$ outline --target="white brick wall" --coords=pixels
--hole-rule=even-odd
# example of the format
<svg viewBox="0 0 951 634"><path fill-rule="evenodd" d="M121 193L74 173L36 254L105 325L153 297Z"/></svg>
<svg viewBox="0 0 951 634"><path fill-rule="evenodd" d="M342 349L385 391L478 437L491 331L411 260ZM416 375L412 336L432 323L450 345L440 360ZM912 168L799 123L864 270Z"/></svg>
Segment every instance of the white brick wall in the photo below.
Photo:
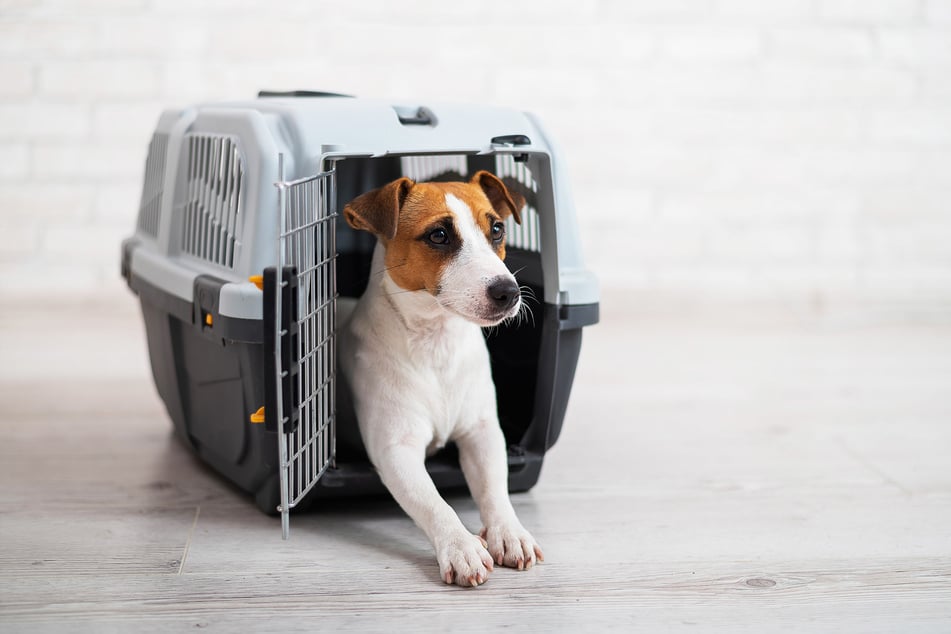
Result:
<svg viewBox="0 0 951 634"><path fill-rule="evenodd" d="M466 2L285 0L0 0L0 293L118 290L118 242L134 225L146 146L160 109L198 100L247 97L260 89L316 88L397 99L474 101L532 109L545 120L568 154L589 261L607 286L673 294L788 297L862 296L887 301L951 302L951 0L552 0Z"/></svg>

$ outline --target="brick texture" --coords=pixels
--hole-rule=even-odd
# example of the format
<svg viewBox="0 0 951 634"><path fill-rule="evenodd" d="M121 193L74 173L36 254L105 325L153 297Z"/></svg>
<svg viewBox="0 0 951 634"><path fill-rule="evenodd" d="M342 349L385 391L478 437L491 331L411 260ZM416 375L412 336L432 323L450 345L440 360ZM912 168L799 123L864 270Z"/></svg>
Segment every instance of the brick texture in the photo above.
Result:
<svg viewBox="0 0 951 634"><path fill-rule="evenodd" d="M951 0L486 0L476 12L467 2L289 0L277 6L264 0L28 0L0 3L0 224L6 238L0 256L0 292L87 292L118 288L118 241L133 230L147 143L162 107L249 96L259 89L317 88L401 100L457 100L511 106L537 112L566 151L589 263L606 285L653 292L757 297L855 295L881 300L951 302Z"/></svg>

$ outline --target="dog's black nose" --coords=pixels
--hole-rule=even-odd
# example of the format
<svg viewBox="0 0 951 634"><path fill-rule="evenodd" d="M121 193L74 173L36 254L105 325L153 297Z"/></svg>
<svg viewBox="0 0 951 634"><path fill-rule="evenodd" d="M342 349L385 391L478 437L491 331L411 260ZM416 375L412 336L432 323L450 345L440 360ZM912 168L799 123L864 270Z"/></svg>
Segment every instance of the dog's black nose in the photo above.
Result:
<svg viewBox="0 0 951 634"><path fill-rule="evenodd" d="M518 286L511 278L499 277L494 280L487 288L487 294L495 306L500 310L504 310L510 308L517 302L520 295Z"/></svg>

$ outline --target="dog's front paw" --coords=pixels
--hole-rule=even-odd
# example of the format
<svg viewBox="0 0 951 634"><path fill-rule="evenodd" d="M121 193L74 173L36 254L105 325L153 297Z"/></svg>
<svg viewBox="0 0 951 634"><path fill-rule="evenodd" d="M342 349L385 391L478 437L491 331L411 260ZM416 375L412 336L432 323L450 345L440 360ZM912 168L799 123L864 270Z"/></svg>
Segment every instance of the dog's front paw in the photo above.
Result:
<svg viewBox="0 0 951 634"><path fill-rule="evenodd" d="M493 560L486 548L486 542L478 536L465 532L454 535L436 542L436 552L442 578L448 584L456 584L467 587L475 587L487 581L489 573L494 569Z"/></svg>
<svg viewBox="0 0 951 634"><path fill-rule="evenodd" d="M520 570L530 569L537 562L544 561L543 553L531 534L516 521L512 522L495 524L483 528L481 535L487 542L489 552L495 563Z"/></svg>

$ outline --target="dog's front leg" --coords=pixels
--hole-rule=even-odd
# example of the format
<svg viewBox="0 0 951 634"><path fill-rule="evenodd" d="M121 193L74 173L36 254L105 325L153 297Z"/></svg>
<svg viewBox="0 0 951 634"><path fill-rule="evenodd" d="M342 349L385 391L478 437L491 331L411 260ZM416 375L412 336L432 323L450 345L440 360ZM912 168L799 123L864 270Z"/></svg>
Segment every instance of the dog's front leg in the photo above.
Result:
<svg viewBox="0 0 951 634"><path fill-rule="evenodd" d="M532 536L520 523L509 498L507 485L508 475L507 455L504 436L497 422L487 420L477 424L455 439L460 455L460 463L470 490L478 505L484 526L482 534L488 545L489 552L496 563L521 570L531 568L536 562L544 560L542 551Z"/></svg>
<svg viewBox="0 0 951 634"><path fill-rule="evenodd" d="M425 533L434 547L442 578L449 584L455 583L464 586L476 586L485 582L493 568L493 561L482 538L469 532L452 509L440 496L425 467L425 445L404 443L391 445L380 451L373 461L385 485L399 504Z"/></svg>

